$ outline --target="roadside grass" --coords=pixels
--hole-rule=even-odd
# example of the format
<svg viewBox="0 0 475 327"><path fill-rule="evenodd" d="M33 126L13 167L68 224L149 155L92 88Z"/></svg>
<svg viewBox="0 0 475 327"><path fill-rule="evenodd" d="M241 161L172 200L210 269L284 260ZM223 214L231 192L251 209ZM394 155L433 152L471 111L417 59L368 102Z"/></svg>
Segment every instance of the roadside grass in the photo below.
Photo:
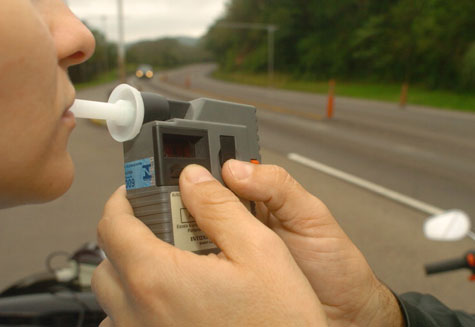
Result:
<svg viewBox="0 0 475 327"><path fill-rule="evenodd" d="M408 104L410 104L461 111L475 112L475 93L459 93L442 90L430 90L421 86L414 85L410 85L408 95ZM359 82L337 81L335 89L336 96L341 96L383 101L398 103L400 98L401 86L396 84L383 84L364 82ZM288 75L282 74L275 74L273 83L275 88L314 93L323 94L328 94L328 82L320 81L311 81L297 80ZM220 71L216 71L212 74L214 78L231 82L261 86L268 86L268 78L267 74L240 73L228 73Z"/></svg>

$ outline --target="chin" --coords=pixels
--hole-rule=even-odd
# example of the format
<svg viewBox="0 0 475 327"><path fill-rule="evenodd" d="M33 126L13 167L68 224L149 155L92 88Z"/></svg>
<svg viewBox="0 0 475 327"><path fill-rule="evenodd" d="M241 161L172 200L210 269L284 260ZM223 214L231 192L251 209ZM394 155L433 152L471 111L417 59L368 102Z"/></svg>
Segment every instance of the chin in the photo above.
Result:
<svg viewBox="0 0 475 327"><path fill-rule="evenodd" d="M73 182L74 178L74 165L70 159L70 164L62 167L60 171L56 171L54 178L50 180L50 182L46 184L48 186L41 189L39 202L42 203L51 201L56 199L65 194L70 188Z"/></svg>
<svg viewBox="0 0 475 327"><path fill-rule="evenodd" d="M72 184L73 180L73 176L69 177L71 178L65 179L63 178L61 182L50 186L50 188L43 193L41 198L36 202L38 203L42 203L49 202L55 200L65 194L70 188Z"/></svg>
<svg viewBox="0 0 475 327"><path fill-rule="evenodd" d="M16 170L12 169L4 178L0 179L0 209L5 208L28 204L38 204L48 202L58 198L67 192L73 183L75 170L73 162L69 154L65 151L59 156L53 157L53 160L44 161L39 165L40 160L30 160L31 164L22 167L18 165ZM0 176L4 173L0 171Z"/></svg>
<svg viewBox="0 0 475 327"><path fill-rule="evenodd" d="M73 183L75 170L74 165L69 154L64 160L60 160L57 164L48 166L48 170L43 175L41 179L37 181L36 186L31 189L29 200L25 201L28 203L34 203L36 204L49 202L54 200L65 194L69 189Z"/></svg>
<svg viewBox="0 0 475 327"><path fill-rule="evenodd" d="M62 170L59 176L57 175L53 181L40 183L35 186L33 182L27 189L23 188L8 188L8 192L4 193L0 191L0 209L10 208L13 207L30 204L40 204L52 201L58 198L67 192L71 186L74 178L74 168L72 165L71 169L66 170Z"/></svg>

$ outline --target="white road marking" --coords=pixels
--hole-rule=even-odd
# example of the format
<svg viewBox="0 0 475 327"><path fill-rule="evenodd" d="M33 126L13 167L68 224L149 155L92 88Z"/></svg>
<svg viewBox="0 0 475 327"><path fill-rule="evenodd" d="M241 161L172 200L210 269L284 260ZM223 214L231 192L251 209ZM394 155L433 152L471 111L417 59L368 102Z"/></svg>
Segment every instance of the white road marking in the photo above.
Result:
<svg viewBox="0 0 475 327"><path fill-rule="evenodd" d="M345 172L339 170L318 162L295 153L288 154L288 158L303 165L316 170L358 186L388 198L431 215L437 215L446 211L439 208L399 193L363 179Z"/></svg>

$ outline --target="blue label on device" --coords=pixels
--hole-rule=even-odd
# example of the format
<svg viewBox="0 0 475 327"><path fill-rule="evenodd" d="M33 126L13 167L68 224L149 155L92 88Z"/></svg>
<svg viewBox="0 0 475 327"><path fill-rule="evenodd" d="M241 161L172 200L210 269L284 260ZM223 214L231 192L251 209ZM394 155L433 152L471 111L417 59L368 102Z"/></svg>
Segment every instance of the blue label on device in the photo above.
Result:
<svg viewBox="0 0 475 327"><path fill-rule="evenodd" d="M138 189L153 186L155 186L154 162L153 158L148 158L144 159L125 163L124 167L125 169L125 181L127 190Z"/></svg>

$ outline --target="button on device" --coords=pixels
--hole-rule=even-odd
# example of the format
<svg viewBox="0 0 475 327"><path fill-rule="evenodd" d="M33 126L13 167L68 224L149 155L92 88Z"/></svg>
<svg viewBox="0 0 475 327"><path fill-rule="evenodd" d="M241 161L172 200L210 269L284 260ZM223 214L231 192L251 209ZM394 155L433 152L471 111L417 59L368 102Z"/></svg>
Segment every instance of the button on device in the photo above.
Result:
<svg viewBox="0 0 475 327"><path fill-rule="evenodd" d="M234 136L227 136L221 135L220 138L220 142L221 148L219 153L219 157L221 168L227 160L232 159L236 159L236 155L235 138Z"/></svg>

